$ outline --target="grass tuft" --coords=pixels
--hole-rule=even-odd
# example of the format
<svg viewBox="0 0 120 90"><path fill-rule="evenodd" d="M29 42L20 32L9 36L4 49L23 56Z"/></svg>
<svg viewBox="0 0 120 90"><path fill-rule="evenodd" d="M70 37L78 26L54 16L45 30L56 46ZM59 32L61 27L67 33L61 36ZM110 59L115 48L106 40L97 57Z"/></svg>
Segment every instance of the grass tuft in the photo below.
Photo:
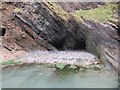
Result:
<svg viewBox="0 0 120 90"><path fill-rule="evenodd" d="M21 63L20 61L10 60L8 61L0 62L0 65L17 65Z"/></svg>

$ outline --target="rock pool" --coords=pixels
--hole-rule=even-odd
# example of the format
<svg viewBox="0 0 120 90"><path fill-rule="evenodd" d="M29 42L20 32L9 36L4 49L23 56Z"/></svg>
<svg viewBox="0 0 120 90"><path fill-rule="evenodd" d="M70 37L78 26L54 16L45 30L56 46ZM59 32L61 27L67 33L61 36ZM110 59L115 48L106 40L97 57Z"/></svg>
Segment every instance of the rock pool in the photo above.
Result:
<svg viewBox="0 0 120 90"><path fill-rule="evenodd" d="M71 64L76 64L76 62L81 65L94 64L92 63L96 64L99 61L96 56L84 51L62 51L56 52L58 51L52 52L48 52L36 51L27 54L17 59L23 62L30 63L32 64L27 64L19 66L20 65L11 66L7 67L2 70L2 77L0 81L0 84L2 84L2 87L5 88L117 88L118 86L118 73L113 70L109 71L103 70L105 69L99 70L94 70L90 69L77 71L75 70L70 69L60 70L55 70L57 69L52 67L48 67L48 65L44 64L34 64L31 62L42 63L62 63L60 62Z"/></svg>
<svg viewBox="0 0 120 90"><path fill-rule="evenodd" d="M94 70L80 71L78 72L69 70L65 71L56 71L56 69L54 68L49 68L45 66L41 65L26 65L28 66L23 66L20 68L12 67L6 68L6 69L2 71L2 87L5 88L117 88L118 86L118 76L116 72L112 72L102 71Z"/></svg>

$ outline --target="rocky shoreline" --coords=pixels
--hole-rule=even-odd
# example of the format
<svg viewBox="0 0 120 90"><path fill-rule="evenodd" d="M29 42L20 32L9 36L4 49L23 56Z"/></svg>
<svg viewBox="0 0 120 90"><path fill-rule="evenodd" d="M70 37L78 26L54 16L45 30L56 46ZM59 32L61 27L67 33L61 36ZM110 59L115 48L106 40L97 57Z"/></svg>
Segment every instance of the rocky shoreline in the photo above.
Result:
<svg viewBox="0 0 120 90"><path fill-rule="evenodd" d="M19 3L3 3L3 6L1 10L2 12L2 21L0 21L2 24L1 30L5 31L5 33L1 34L2 36L2 44L1 49L5 49L9 51L7 52L16 51L27 51L27 52L39 50L45 51L49 51L70 50L85 50L93 54L102 62L105 67L109 65L110 66L112 65L118 72L118 67L119 61L118 56L119 58L119 48L118 46L120 42L118 31L119 30L115 28L109 24L98 23L93 21L82 18L83 21L79 21L72 15L66 12L61 10L59 7L55 7L55 5L50 3L45 3L31 2L23 3L17 2ZM117 24L115 26L118 28ZM59 10L54 10L57 9Z"/></svg>

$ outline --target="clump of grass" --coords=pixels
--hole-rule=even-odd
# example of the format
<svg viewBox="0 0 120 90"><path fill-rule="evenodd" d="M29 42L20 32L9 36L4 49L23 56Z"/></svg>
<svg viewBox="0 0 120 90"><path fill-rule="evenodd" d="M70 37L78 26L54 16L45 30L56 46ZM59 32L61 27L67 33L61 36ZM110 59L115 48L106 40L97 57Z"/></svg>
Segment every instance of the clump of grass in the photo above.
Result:
<svg viewBox="0 0 120 90"><path fill-rule="evenodd" d="M112 21L117 17L117 8L118 8L117 4L113 3L109 3L105 5L97 8L96 9L84 10L78 10L73 13L74 15L75 16L81 20L80 16L81 18L81 16L85 18L90 20L94 20L96 22L100 22L105 23L109 21L109 20Z"/></svg>
<svg viewBox="0 0 120 90"><path fill-rule="evenodd" d="M21 63L20 61L10 60L8 61L0 62L0 65L17 65Z"/></svg>

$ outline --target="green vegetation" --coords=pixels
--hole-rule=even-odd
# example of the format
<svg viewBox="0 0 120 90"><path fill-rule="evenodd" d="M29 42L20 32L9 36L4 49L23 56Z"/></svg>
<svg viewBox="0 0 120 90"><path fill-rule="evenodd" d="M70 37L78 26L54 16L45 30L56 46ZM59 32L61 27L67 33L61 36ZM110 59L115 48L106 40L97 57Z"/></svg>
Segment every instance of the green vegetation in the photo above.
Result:
<svg viewBox="0 0 120 90"><path fill-rule="evenodd" d="M10 60L9 61L1 62L0 61L0 65L17 65L21 63L20 61Z"/></svg>
<svg viewBox="0 0 120 90"><path fill-rule="evenodd" d="M62 63L58 63L54 65L56 66L55 67L60 70L64 70L66 68L70 68L68 69L74 70L78 68L80 66L70 65Z"/></svg>
<svg viewBox="0 0 120 90"><path fill-rule="evenodd" d="M55 65L57 69L60 69L61 70L65 68L66 64L60 63L59 63Z"/></svg>
<svg viewBox="0 0 120 90"><path fill-rule="evenodd" d="M97 21L95 22L100 22L105 23L109 21L109 20L114 21L117 16L117 6L118 8L117 4L113 3L108 3L110 4L107 4L103 6L99 7L95 9L85 10L79 10L74 12L74 16L75 16L80 20L81 20L81 16L87 19Z"/></svg>
<svg viewBox="0 0 120 90"><path fill-rule="evenodd" d="M107 3L106 5L98 7L98 8L87 10L78 10L74 12L70 13L68 13L62 8L55 3L53 2L46 2L46 5L59 16L63 19L66 20L68 20L71 16L75 16L77 20L83 21L81 17L81 16L86 19L93 20L96 22L106 23L110 21L117 21L118 19L117 20L118 14L117 12L118 8L118 4L114 3Z"/></svg>

